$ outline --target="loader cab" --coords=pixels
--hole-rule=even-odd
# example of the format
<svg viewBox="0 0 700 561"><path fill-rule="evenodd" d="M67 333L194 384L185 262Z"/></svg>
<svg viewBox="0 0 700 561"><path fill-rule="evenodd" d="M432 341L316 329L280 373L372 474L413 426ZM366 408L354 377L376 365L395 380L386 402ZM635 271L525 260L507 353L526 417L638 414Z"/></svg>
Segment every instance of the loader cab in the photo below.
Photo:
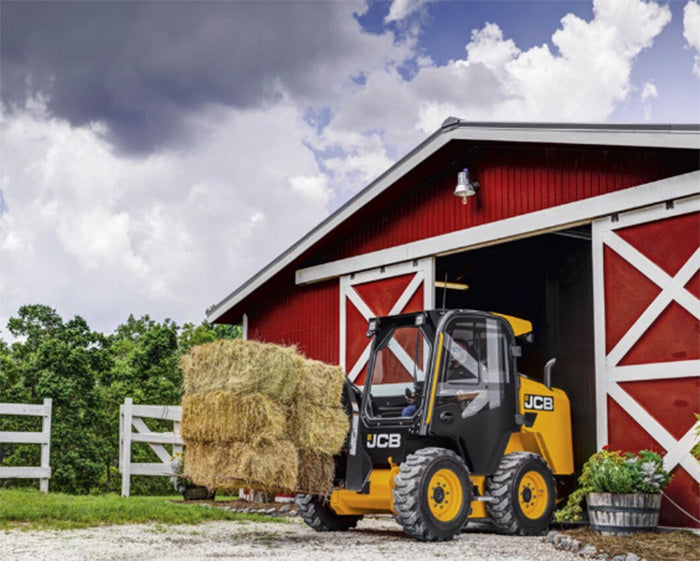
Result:
<svg viewBox="0 0 700 561"><path fill-rule="evenodd" d="M416 447L426 446L426 440L436 440L443 446L447 445L462 455L473 473L489 473L494 470L507 444L510 435L516 428L518 380L515 359L515 339L513 327L505 317L490 313L465 310L437 310L370 320L368 335L374 337L362 400L363 421L370 428L395 427L406 431L407 439L422 440Z"/></svg>

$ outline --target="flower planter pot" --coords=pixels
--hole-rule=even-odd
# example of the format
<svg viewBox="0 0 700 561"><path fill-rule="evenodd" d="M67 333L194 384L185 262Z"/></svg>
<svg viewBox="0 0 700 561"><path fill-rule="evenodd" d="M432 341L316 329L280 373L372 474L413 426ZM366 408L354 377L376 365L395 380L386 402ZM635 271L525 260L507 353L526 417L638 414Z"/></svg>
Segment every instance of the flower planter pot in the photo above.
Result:
<svg viewBox="0 0 700 561"><path fill-rule="evenodd" d="M653 531L658 524L661 494L648 494L640 493L626 494L604 493L588 493L587 499L589 519L591 529L603 535L628 535L644 531Z"/></svg>

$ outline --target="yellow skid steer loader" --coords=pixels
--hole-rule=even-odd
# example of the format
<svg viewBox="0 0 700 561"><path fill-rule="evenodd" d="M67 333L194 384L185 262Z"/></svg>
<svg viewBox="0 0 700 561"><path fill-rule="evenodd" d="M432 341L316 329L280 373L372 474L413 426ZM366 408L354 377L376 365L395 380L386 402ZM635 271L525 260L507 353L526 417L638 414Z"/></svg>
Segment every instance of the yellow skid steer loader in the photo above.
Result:
<svg viewBox="0 0 700 561"><path fill-rule="evenodd" d="M437 310L370 319L367 337L372 337L371 352L363 387L346 382L343 398L352 426L343 451L337 456L334 489L330 497L297 494L296 501L303 520L317 531L348 530L365 514L391 513L409 536L426 541L451 540L472 519L489 519L501 532L530 535L544 532L552 519L556 496L555 476L571 475L574 471L569 400L563 391L551 387L551 360L545 368L544 384L517 373L516 361L521 355L521 342L531 337L532 325L527 321L504 315L467 310Z"/></svg>

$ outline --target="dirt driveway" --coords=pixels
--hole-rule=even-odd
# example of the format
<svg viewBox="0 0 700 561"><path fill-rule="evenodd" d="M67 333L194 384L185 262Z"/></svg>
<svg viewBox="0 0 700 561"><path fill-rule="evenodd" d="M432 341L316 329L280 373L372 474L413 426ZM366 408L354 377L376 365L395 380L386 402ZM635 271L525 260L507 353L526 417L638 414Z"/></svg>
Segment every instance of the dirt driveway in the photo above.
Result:
<svg viewBox="0 0 700 561"><path fill-rule="evenodd" d="M357 530L339 533L316 533L296 518L287 523L247 522L211 522L193 526L137 525L115 526L67 531L0 531L0 558L9 561L158 561L229 559L303 561L318 559L325 561L368 561L372 560L421 561L428 559L449 559L463 561L581 561L576 555L556 550L539 537L513 537L475 531L464 532L458 539L445 543L420 543L406 537L396 523L387 517L362 520Z"/></svg>

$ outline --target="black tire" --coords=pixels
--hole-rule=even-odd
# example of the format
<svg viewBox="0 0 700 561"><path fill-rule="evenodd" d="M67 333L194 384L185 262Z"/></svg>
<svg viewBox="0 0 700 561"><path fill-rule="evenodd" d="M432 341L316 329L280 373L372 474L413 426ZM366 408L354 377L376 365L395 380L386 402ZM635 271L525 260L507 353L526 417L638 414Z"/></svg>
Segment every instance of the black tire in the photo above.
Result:
<svg viewBox="0 0 700 561"><path fill-rule="evenodd" d="M183 492L183 500L213 500L215 497L216 489L212 490L206 487L202 486L190 486L185 488Z"/></svg>
<svg viewBox="0 0 700 561"><path fill-rule="evenodd" d="M434 447L429 447L410 454L400 466L400 473L396 476L393 496L397 522L402 526L407 534L421 541L448 541L461 532L471 511L472 487L467 467L459 456L450 450Z"/></svg>
<svg viewBox="0 0 700 561"><path fill-rule="evenodd" d="M328 499L314 495L300 494L295 496L295 503L298 508L298 513L307 525L317 531L345 531L355 527L359 521L363 518L361 515L339 515L334 512L330 506Z"/></svg>
<svg viewBox="0 0 700 561"><path fill-rule="evenodd" d="M525 535L539 535L545 533L553 516L556 495L554 478L547 464L541 456L527 452L515 452L504 456L497 471L486 480L486 495L497 500L485 503L487 510L496 528L503 533Z"/></svg>

